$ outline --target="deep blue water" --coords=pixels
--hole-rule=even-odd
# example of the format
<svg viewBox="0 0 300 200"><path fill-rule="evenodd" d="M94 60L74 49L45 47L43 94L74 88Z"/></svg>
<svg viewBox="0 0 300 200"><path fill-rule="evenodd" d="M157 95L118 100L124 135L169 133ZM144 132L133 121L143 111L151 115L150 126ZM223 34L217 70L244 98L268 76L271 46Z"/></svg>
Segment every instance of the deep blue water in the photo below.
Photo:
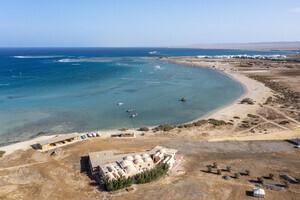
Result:
<svg viewBox="0 0 300 200"><path fill-rule="evenodd" d="M146 59L143 57L154 56L237 55L241 54L256 55L286 54L288 52L264 52L229 50L177 49L147 48L36 48L7 49L1 48L0 54L0 144L27 139L41 132L59 133L74 131L85 131L99 129L107 129L127 127L136 127L166 123L180 123L192 120L233 101L242 95L243 89L241 85L227 76L214 70L202 68L196 68ZM182 97L186 97L188 101L183 103L178 100ZM138 113L138 117L130 118L132 113ZM129 113L125 110L135 110ZM118 105L121 101L124 105Z"/></svg>

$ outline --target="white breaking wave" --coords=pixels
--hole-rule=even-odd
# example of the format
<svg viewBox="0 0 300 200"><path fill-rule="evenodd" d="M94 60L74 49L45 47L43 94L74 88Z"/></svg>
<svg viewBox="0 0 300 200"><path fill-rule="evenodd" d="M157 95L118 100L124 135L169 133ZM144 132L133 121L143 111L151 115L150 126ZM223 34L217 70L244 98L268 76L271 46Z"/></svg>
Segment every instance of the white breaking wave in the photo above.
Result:
<svg viewBox="0 0 300 200"><path fill-rule="evenodd" d="M157 54L159 52L155 51L152 51L148 53L152 55L153 54Z"/></svg>
<svg viewBox="0 0 300 200"><path fill-rule="evenodd" d="M113 61L111 59L103 58L64 58L66 59L62 59L58 60L58 62L67 63L82 62L109 62Z"/></svg>
<svg viewBox="0 0 300 200"><path fill-rule="evenodd" d="M157 65L153 67L155 68L153 69L158 70L162 70L163 68L159 65Z"/></svg>
<svg viewBox="0 0 300 200"><path fill-rule="evenodd" d="M156 81L145 81L146 84L160 84L162 82Z"/></svg>
<svg viewBox="0 0 300 200"><path fill-rule="evenodd" d="M50 56L44 55L42 56L13 56L14 58L23 59L36 59L51 58L55 58L64 57L61 55L50 55L52 56L48 55Z"/></svg>
<svg viewBox="0 0 300 200"><path fill-rule="evenodd" d="M199 58L251 58L249 59L254 58L264 59L273 58L286 58L286 56L284 55L276 55L278 54L270 55L250 55L245 54L241 55L218 55L214 56L200 55L196 57Z"/></svg>
<svg viewBox="0 0 300 200"><path fill-rule="evenodd" d="M116 63L117 66L129 66L129 64L125 63Z"/></svg>
<svg viewBox="0 0 300 200"><path fill-rule="evenodd" d="M1 84L0 82L0 86L9 86L11 84L7 83L3 83Z"/></svg>

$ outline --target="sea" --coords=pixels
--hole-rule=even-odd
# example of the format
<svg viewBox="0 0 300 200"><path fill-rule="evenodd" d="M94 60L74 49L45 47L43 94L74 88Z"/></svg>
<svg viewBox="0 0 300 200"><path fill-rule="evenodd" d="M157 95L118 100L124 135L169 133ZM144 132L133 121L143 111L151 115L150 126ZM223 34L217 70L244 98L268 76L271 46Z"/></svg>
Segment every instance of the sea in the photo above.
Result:
<svg viewBox="0 0 300 200"><path fill-rule="evenodd" d="M42 134L50 134L114 129L125 128L133 128L163 124L175 124L187 122L201 117L208 113L234 101L243 95L244 89L242 85L225 74L216 70L204 68L199 68L160 61L150 58L160 56L223 56L244 55L253 56L260 55L264 56L285 55L291 53L284 51L258 51L191 49L175 48L0 48L0 145L26 140ZM185 103L179 100L185 98Z"/></svg>

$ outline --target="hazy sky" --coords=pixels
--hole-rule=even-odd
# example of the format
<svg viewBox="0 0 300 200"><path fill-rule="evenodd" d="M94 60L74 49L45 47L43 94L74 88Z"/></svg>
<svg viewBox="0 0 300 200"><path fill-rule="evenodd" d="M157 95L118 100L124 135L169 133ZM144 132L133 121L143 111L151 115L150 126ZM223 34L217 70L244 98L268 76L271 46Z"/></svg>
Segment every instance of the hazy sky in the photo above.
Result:
<svg viewBox="0 0 300 200"><path fill-rule="evenodd" d="M166 46L208 43L239 42L282 41L300 41L300 0L47 0L0 0L0 46L129 46Z"/></svg>

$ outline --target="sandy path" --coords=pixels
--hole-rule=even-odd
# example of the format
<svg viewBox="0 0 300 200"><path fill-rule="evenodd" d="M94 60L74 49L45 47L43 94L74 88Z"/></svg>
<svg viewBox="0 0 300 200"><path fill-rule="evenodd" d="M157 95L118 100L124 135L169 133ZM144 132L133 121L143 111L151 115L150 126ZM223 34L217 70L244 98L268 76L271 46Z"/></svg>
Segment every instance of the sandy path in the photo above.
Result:
<svg viewBox="0 0 300 200"><path fill-rule="evenodd" d="M13 166L4 168L0 168L0 171L7 170L15 170L25 167L27 167L35 165L42 164L47 162L49 161L44 161L42 162L30 163L21 165Z"/></svg>
<svg viewBox="0 0 300 200"><path fill-rule="evenodd" d="M278 113L287 119L297 124L298 125L300 125L300 122L290 117L284 113L277 109L273 107L266 105L264 106Z"/></svg>

